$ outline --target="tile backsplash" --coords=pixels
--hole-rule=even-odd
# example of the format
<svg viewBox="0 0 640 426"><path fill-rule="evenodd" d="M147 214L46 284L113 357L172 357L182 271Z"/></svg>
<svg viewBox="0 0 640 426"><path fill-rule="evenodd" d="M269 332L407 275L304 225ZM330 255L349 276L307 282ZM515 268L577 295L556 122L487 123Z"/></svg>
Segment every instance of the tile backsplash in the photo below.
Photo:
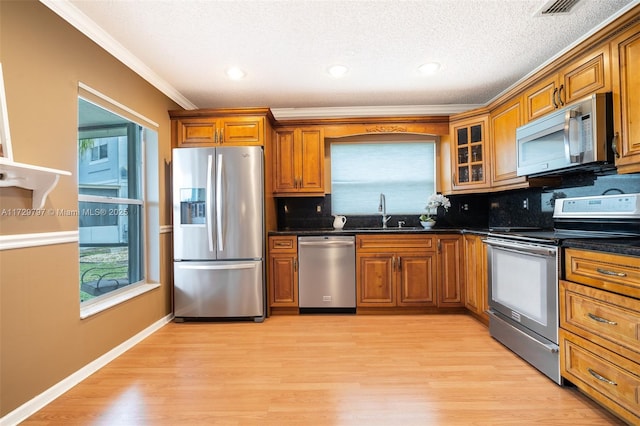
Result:
<svg viewBox="0 0 640 426"><path fill-rule="evenodd" d="M559 198L590 196L627 193L640 193L640 174L617 175L613 174L598 176L586 174L564 176L560 185L556 187L536 188L521 190L507 191L490 195L488 222L488 226L535 226L549 228L553 227L553 212L555 200Z"/></svg>
<svg viewBox="0 0 640 426"><path fill-rule="evenodd" d="M553 227L553 207L555 199L559 198L622 193L640 193L640 173L624 175L613 174L598 176L591 174L570 175L563 177L561 183L555 187L536 188L513 190L484 194L449 195L452 206L446 213L441 209L438 214L437 228L448 228L525 227ZM333 219L331 212L331 193L321 197L304 197L278 198L277 203L278 229L332 229ZM366 216L347 216L346 228L377 227L381 225L380 215L375 212ZM393 215L388 223L388 227L398 227L398 221L404 221L406 226L419 226L418 216L424 212L417 212L413 215Z"/></svg>

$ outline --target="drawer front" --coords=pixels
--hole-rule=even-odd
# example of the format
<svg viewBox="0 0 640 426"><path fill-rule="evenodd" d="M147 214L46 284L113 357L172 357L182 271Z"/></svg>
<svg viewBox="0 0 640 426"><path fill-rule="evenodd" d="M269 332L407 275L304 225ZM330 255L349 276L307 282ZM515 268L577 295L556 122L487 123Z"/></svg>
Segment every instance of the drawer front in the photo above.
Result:
<svg viewBox="0 0 640 426"><path fill-rule="evenodd" d="M297 236L280 236L278 237L269 237L269 251L272 252L289 253L293 253L297 252Z"/></svg>
<svg viewBox="0 0 640 426"><path fill-rule="evenodd" d="M565 307L561 312L561 326L565 327L571 325L599 335L603 338L626 347L640 353L640 312L636 309L640 308L640 302L636 300L573 283L562 281L561 286Z"/></svg>
<svg viewBox="0 0 640 426"><path fill-rule="evenodd" d="M608 407L613 401L637 419L640 414L640 377L631 372L640 372L640 365L619 357L613 353L564 331L561 335L561 374L582 389L588 387L585 391L592 395L594 390L607 399L600 399ZM628 414L625 418L631 418Z"/></svg>
<svg viewBox="0 0 640 426"><path fill-rule="evenodd" d="M596 287L637 298L640 298L640 258L636 257L567 248L565 252L566 260L565 268L566 272L566 279L572 281Z"/></svg>
<svg viewBox="0 0 640 426"><path fill-rule="evenodd" d="M405 235L401 237L381 235L356 235L356 246L358 250L376 252L382 250L387 251L392 250L396 252L408 250L414 253L421 250L426 251L435 251L435 246L433 237L420 235Z"/></svg>

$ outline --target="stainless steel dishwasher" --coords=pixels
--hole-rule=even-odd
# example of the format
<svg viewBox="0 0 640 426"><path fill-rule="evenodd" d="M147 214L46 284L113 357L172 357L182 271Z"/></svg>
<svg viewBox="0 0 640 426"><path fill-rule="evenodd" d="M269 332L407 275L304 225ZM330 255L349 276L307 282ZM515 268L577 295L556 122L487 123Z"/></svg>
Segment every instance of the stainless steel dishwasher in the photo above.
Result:
<svg viewBox="0 0 640 426"><path fill-rule="evenodd" d="M345 313L355 313L356 303L355 254L355 236L303 236L298 238L298 246L299 274L298 279L299 289L298 293L300 313L320 313L324 312Z"/></svg>

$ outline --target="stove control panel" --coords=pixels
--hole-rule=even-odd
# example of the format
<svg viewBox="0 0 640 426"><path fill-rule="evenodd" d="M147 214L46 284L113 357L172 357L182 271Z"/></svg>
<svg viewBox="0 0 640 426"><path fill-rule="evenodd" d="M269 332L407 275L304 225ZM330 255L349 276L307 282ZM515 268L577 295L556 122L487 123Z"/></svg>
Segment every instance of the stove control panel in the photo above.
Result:
<svg viewBox="0 0 640 426"><path fill-rule="evenodd" d="M555 204L553 218L596 218L605 219L609 218L616 219L640 219L640 194L617 194L615 195L609 195L569 198L556 199Z"/></svg>

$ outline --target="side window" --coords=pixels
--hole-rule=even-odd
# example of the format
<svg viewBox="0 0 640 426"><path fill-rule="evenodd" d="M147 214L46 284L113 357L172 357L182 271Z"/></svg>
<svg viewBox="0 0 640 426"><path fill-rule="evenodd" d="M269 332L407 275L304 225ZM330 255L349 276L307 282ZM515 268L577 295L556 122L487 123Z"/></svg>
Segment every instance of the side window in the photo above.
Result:
<svg viewBox="0 0 640 426"><path fill-rule="evenodd" d="M143 140L145 128L84 99L79 97L78 155L78 187L80 302L84 304L145 281L145 261L144 246L145 224L144 201Z"/></svg>

